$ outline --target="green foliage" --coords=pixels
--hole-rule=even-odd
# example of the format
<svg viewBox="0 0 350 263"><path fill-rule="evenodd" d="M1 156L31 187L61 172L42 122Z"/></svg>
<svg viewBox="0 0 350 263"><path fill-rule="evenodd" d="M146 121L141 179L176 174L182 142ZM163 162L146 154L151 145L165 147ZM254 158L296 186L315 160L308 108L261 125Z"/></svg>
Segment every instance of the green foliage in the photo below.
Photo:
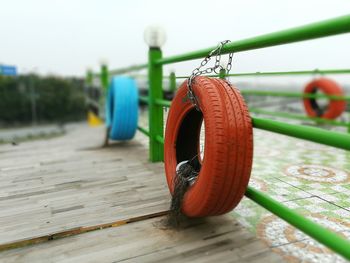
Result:
<svg viewBox="0 0 350 263"><path fill-rule="evenodd" d="M32 108L35 99L37 121L42 123L55 122L63 122L79 120L85 118L85 97L82 79L52 77L54 76L45 77L41 77L34 75L25 75L27 76L9 77L4 77L0 76L0 124L24 124L32 122Z"/></svg>

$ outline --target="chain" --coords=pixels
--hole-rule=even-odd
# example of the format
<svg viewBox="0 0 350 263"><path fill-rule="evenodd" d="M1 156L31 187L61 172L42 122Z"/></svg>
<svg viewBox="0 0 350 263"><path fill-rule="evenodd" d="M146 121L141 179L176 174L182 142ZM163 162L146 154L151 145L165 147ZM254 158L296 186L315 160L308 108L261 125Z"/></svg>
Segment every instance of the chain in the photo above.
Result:
<svg viewBox="0 0 350 263"><path fill-rule="evenodd" d="M187 84L188 90L188 97L190 100L195 106L197 110L199 110L197 97L195 95L192 89L192 85L194 81L195 77L196 77L203 74L209 74L213 72L217 74L219 74L221 70L223 70L224 69L226 74L228 74L232 67L233 52L229 53L229 58L228 63L226 67L226 70L221 64L220 66L221 56L221 52L224 45L230 42L230 40L227 40L220 42L217 47L208 54L200 64L201 65L193 70L191 75L188 80ZM205 68L207 69L202 69L211 59L213 55L217 56L215 58L215 63L213 67Z"/></svg>

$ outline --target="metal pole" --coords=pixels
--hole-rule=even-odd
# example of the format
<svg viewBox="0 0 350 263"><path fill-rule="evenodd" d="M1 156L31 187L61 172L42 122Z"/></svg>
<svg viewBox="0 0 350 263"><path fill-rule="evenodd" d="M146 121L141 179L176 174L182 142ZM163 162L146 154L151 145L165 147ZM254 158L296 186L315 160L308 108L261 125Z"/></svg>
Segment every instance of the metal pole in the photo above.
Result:
<svg viewBox="0 0 350 263"><path fill-rule="evenodd" d="M88 86L92 86L93 80L93 73L91 69L89 69L88 71L87 69L86 76L86 83Z"/></svg>
<svg viewBox="0 0 350 263"><path fill-rule="evenodd" d="M174 72L171 72L169 76L169 80L170 86L169 84L170 89L169 89L171 92L175 92L176 90L176 77Z"/></svg>
<svg viewBox="0 0 350 263"><path fill-rule="evenodd" d="M108 66L106 64L102 64L101 67L101 74L100 76L101 84L105 91L109 90L108 89L109 81L109 77Z"/></svg>
<svg viewBox="0 0 350 263"><path fill-rule="evenodd" d="M223 68L221 68L219 72L219 78L221 79L225 79L226 77L226 70Z"/></svg>
<svg viewBox="0 0 350 263"><path fill-rule="evenodd" d="M292 43L335 35L346 33L350 33L350 15L343 16L318 22L309 24L302 26L288 29L267 34L228 43L222 49L222 54L226 54L232 52L239 52L263 48ZM216 47L212 47L178 55L157 60L155 64L166 64L202 58L208 55Z"/></svg>
<svg viewBox="0 0 350 263"><path fill-rule="evenodd" d="M126 73L129 73L133 71L138 71L143 69L147 69L148 68L148 64L138 64L140 65L135 65L123 68L111 70L109 71L110 75L118 75Z"/></svg>
<svg viewBox="0 0 350 263"><path fill-rule="evenodd" d="M154 62L157 60L162 58L162 52L160 48L155 48L151 47L149 50L148 76L149 78L149 130L150 137L149 146L149 152L150 160L153 162L163 161L163 145L157 140L157 136L163 136L163 110L162 106L156 104L156 100L163 99L162 79L163 75L163 69L162 65L156 65Z"/></svg>
<svg viewBox="0 0 350 263"><path fill-rule="evenodd" d="M262 110L264 109L249 108L249 112L254 113L272 116L301 120L308 121L313 121L319 124L325 124L337 126L348 127L350 123L333 120L316 117L310 117L303 115L290 113L284 112L270 111Z"/></svg>
<svg viewBox="0 0 350 263"><path fill-rule="evenodd" d="M249 90L241 90L241 93L245 95L260 96L267 96L280 97L301 98L326 98L332 100L345 100L350 101L350 96L334 95L319 94L305 93L300 92L272 91Z"/></svg>
<svg viewBox="0 0 350 263"><path fill-rule="evenodd" d="M282 134L294 137L327 145L346 150L350 150L350 135L346 133L343 133L325 130L318 128L280 122L272 120L266 119L256 118L252 118L253 123L253 127Z"/></svg>
<svg viewBox="0 0 350 263"><path fill-rule="evenodd" d="M294 71L289 71L269 72L256 72L240 73L236 73L226 74L226 76L239 77L257 77L255 76L264 77L278 76L303 75L311 75L316 73L321 74L328 74L332 75L343 74L350 74L350 69L322 69L320 70L316 69L314 70ZM205 76L212 77L219 77L219 74L210 74ZM176 77L181 79L183 78L185 79L189 78L189 76L180 76Z"/></svg>
<svg viewBox="0 0 350 263"><path fill-rule="evenodd" d="M100 79L102 87L103 88L101 92L102 96L100 97L100 101L102 105L105 103L108 91L109 81L109 76L108 67L106 64L102 64L101 66L101 70ZM106 130L105 138L104 142L103 147L107 147L109 143L109 136L111 127L107 127Z"/></svg>

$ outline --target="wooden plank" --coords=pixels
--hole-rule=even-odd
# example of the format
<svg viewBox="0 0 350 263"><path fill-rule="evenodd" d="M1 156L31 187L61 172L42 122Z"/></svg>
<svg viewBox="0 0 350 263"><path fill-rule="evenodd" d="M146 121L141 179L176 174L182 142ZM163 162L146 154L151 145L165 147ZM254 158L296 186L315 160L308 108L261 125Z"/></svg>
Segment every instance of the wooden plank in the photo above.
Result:
<svg viewBox="0 0 350 263"><path fill-rule="evenodd" d="M141 216L147 213L155 213L166 210L169 206L170 197L166 183L162 164L148 165L147 148L140 144L137 139L126 143L113 143L107 148L102 148L101 140L104 135L103 128L93 129L84 126L81 126L64 136L47 141L35 141L22 143L17 146L0 145L1 156L0 161L0 245L52 234L69 229L101 224ZM158 167L157 173L153 167Z"/></svg>
<svg viewBox="0 0 350 263"><path fill-rule="evenodd" d="M127 143L115 143L107 148L101 148L105 129L90 129L84 126L79 126L74 130L62 137L46 141L36 141L24 143L17 146L0 145L0 250L15 249L0 252L1 262L90 262L122 261L131 262L176 262L180 261L211 262L218 259L222 262L257 262L261 259L271 262L281 262L281 259L245 230L230 216L191 220L185 229L179 230L168 229L161 225L159 219L147 219L150 217L163 215L169 206L170 197L165 178L163 164L149 163L147 147L143 141L143 135L138 134L135 140Z"/></svg>
<svg viewBox="0 0 350 263"><path fill-rule="evenodd" d="M202 219L195 219L188 221L184 228L180 229L165 228L162 222L163 218L156 218L145 220L115 228L110 228L56 240L32 246L7 251L0 253L0 262L47 262L48 258L50 262L215 262L284 262L280 256L271 252L262 242L258 240L250 233L244 230L230 215Z"/></svg>
<svg viewBox="0 0 350 263"><path fill-rule="evenodd" d="M154 213L150 214L147 214L123 220L113 221L113 222L96 225L88 226L83 226L54 233L47 235L35 237L30 238L12 242L3 244L0 244L0 252L3 251L22 247L41 243L62 238L73 236L93 231L100 230L112 227L116 227L130 223L141 221L147 219L166 215L169 211L163 211Z"/></svg>

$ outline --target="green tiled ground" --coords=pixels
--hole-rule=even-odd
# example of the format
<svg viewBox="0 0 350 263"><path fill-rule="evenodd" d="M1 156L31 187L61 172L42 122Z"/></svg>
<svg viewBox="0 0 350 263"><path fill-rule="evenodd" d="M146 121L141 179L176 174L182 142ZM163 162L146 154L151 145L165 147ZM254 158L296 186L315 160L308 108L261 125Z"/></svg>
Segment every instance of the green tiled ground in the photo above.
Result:
<svg viewBox="0 0 350 263"><path fill-rule="evenodd" d="M283 203L292 209L350 239L350 152L345 151L302 140L260 130L254 129L254 155L253 168L250 185L266 193L273 198ZM239 205L230 213L251 231L255 233L277 252L281 254L288 262L347 262L342 258L336 255L321 245L245 197ZM147 128L147 119L145 115L141 118L141 125Z"/></svg>
<svg viewBox="0 0 350 263"><path fill-rule="evenodd" d="M294 210L327 227L342 234L350 240L350 153L345 151L332 148L309 142L254 129L254 155L253 170L250 185L266 193L273 198L283 203ZM238 217L240 222L262 239L277 252L281 254L290 262L346 262L346 261L276 217L247 198L244 198L238 207L232 212L233 216ZM307 169L309 167L314 169Z"/></svg>

